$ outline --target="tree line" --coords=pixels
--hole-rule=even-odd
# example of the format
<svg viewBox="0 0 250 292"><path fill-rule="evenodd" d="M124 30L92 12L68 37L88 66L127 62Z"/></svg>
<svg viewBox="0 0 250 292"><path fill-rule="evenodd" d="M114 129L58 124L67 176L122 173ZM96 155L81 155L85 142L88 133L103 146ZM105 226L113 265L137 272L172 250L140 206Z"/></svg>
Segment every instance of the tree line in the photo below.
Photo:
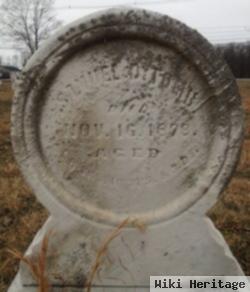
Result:
<svg viewBox="0 0 250 292"><path fill-rule="evenodd" d="M62 22L57 19L55 11L55 0L2 0L0 7L0 37L4 36L10 38L17 45L23 47L23 53L25 57L25 61L35 52L43 41L59 27L61 26ZM244 43L234 43L219 45L215 46L219 53L221 53L231 69L231 70L236 78L250 78L250 42Z"/></svg>
<svg viewBox="0 0 250 292"><path fill-rule="evenodd" d="M250 78L250 42L247 42L243 43L233 43L222 45L217 45L216 48L223 56L223 57L228 64L232 72L236 78Z"/></svg>

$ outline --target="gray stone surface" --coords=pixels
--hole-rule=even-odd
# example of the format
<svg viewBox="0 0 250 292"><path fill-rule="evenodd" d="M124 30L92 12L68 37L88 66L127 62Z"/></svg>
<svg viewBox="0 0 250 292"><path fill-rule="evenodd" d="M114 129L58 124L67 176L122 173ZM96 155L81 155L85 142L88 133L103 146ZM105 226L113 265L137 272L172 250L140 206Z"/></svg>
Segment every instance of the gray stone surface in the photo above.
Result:
<svg viewBox="0 0 250 292"><path fill-rule="evenodd" d="M149 275L242 275L242 271L222 237L205 214L214 203L230 177L237 160L242 140L243 116L240 99L235 82L226 65L214 51L211 45L196 32L177 21L165 16L142 10L120 8L110 10L81 19L64 28L41 48L30 61L16 83L16 95L13 103L12 120L12 138L15 155L25 177L39 199L51 213L51 217L38 234L28 250L27 255L35 254L43 236L50 229L55 230L48 257L48 272L54 285L61 284L54 275L59 274L66 286L82 286L96 255L96 251L105 236L126 217L131 222L123 231L121 236L112 242L95 284L102 286L124 291L121 287L139 287L143 290L148 291ZM34 284L34 280L22 265L17 277L9 291L28 291L22 285ZM134 225L134 221L147 227L145 232L140 232Z"/></svg>

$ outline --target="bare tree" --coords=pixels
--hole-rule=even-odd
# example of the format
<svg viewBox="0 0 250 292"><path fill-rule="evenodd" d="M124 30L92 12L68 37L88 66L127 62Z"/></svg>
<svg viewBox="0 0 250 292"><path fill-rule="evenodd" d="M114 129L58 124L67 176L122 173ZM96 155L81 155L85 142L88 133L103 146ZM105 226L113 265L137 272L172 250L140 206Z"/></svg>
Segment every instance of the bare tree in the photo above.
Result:
<svg viewBox="0 0 250 292"><path fill-rule="evenodd" d="M216 46L217 50L221 53L231 69L232 72L236 78L249 78L250 76L250 42L246 42L242 43L231 43L223 45L224 44L218 45Z"/></svg>
<svg viewBox="0 0 250 292"><path fill-rule="evenodd" d="M9 37L18 44L25 47L27 50L29 55L32 55L38 48L41 42L47 38L51 32L57 28L60 24L60 22L56 20L54 13L54 0L2 0L1 11L0 16L1 34Z"/></svg>

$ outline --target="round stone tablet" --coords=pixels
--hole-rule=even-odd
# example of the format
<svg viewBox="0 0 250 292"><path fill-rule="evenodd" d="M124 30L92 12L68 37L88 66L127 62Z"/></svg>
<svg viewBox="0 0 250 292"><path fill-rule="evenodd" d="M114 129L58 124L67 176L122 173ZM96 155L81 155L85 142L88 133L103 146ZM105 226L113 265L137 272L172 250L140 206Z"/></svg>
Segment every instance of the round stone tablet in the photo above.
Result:
<svg viewBox="0 0 250 292"><path fill-rule="evenodd" d="M204 196L209 196L211 186L218 195L224 186L235 164L241 143L243 118L239 97L234 79L226 65L204 38L183 24L166 16L142 10L123 9L110 10L81 19L64 28L44 45L32 58L17 81L16 94L13 105L12 120L13 124L12 135L15 154L25 176L35 193L51 212L63 206L80 217L110 225L117 224L128 217L151 224L167 220L182 213Z"/></svg>

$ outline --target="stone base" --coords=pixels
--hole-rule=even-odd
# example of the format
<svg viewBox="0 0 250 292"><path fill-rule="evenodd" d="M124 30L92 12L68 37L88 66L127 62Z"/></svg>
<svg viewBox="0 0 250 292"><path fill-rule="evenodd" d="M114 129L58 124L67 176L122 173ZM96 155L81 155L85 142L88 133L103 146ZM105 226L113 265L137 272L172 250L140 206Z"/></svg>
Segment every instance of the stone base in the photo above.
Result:
<svg viewBox="0 0 250 292"><path fill-rule="evenodd" d="M216 276L221 275L232 276L245 275L221 235L208 218L194 218L187 213L167 223L163 223L150 227L144 232L131 228L124 229L121 234L110 243L108 250L99 272L96 276L94 282L95 286L102 286L93 288L92 291L134 291L137 286L136 291L149 291L149 285L150 275L187 275L191 276L210 275ZM64 216L57 219L50 217L35 237L26 253L27 256L34 256L37 252L42 239L47 232L52 230L53 234L50 238L49 251L47 257L47 270L53 287L52 291L81 291L89 271L95 259L97 251L108 234L113 230L96 224L78 222ZM21 263L19 271L8 292L36 291L36 283L25 266Z"/></svg>

